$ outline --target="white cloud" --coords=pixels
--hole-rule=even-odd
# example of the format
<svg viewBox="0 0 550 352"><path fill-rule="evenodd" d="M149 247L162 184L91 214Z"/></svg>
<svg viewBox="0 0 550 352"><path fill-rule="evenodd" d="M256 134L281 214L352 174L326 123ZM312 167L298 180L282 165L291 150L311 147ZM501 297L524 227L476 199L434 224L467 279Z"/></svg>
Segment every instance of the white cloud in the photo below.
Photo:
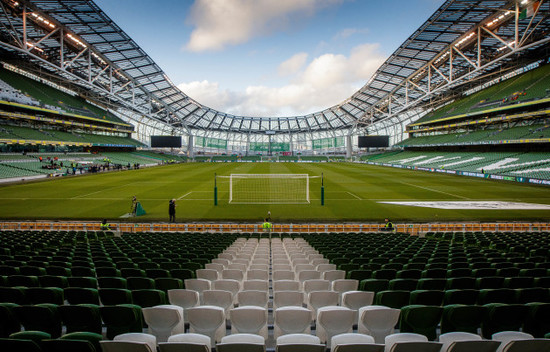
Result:
<svg viewBox="0 0 550 352"><path fill-rule="evenodd" d="M278 69L290 75L290 83L277 87L270 87L265 85L249 86L243 91L236 92L220 88L218 83L205 81L180 84L179 88L198 102L218 110L237 115L254 116L285 116L306 114L322 110L339 103L353 94L359 87L363 86L385 59L379 50L379 45L366 43L353 48L348 56L333 54L324 54L315 58L304 68L307 58L307 54L299 53L280 64Z"/></svg>
<svg viewBox="0 0 550 352"><path fill-rule="evenodd" d="M188 50L197 52L209 50L222 50L225 46L244 43L254 37L266 35L274 31L286 28L290 22L291 16L311 16L316 10L332 4L341 2L341 0L211 0L195 0L186 23L195 27L185 48Z"/></svg>
<svg viewBox="0 0 550 352"><path fill-rule="evenodd" d="M301 69L306 62L308 55L305 51L294 55L290 58L279 65L278 72L280 76L287 76L295 74Z"/></svg>
<svg viewBox="0 0 550 352"><path fill-rule="evenodd" d="M368 34L369 30L366 28L345 28L340 31L335 35L333 39L336 40L340 40L345 39L356 34Z"/></svg>

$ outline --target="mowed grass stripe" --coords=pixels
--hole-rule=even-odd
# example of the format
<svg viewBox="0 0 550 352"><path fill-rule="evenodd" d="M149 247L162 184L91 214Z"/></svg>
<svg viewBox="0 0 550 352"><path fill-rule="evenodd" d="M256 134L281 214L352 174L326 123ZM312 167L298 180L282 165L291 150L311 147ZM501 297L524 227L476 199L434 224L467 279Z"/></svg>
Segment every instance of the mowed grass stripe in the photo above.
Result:
<svg viewBox="0 0 550 352"><path fill-rule="evenodd" d="M57 179L39 182L0 186L0 217L7 219L117 219L130 210L131 196L136 195L148 213L144 216L130 221L167 221L168 199L178 198L177 217L179 221L259 221L270 211L275 222L299 222L382 221L386 216L396 221L416 221L539 220L548 221L550 216L545 210L444 210L378 203L382 201L409 201L502 200L550 204L550 188L539 186L494 181L351 163L190 163L137 170ZM221 176L228 176L233 173L306 173L312 176L324 175L326 206L320 206L320 178L310 178L310 205L264 205L228 204L229 178L218 178L219 206L213 206L214 173Z"/></svg>

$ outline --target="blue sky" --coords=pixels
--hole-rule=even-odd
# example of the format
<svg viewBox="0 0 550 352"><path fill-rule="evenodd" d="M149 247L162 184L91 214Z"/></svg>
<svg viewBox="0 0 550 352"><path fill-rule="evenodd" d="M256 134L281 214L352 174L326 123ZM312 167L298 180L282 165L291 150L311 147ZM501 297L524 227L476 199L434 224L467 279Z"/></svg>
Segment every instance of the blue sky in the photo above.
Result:
<svg viewBox="0 0 550 352"><path fill-rule="evenodd" d="M364 84L385 59L392 53L442 4L442 0L258 0L96 0L97 4L154 59L176 85L198 102L229 113L253 116L283 116L311 113L331 106L344 100Z"/></svg>

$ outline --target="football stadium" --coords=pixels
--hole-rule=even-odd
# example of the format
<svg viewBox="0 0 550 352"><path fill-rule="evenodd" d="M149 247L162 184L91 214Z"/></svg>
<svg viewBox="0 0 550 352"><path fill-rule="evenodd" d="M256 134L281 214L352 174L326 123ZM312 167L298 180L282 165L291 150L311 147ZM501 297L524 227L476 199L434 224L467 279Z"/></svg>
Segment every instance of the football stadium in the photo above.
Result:
<svg viewBox="0 0 550 352"><path fill-rule="evenodd" d="M163 56L143 49L151 44L131 37L102 0L0 0L0 351L43 352L232 352L385 352L550 352L550 2L545 0L441 0L390 54L385 56L361 86L339 104L302 114L279 116L242 114L211 107L176 85L151 54L165 62ZM203 6L222 12L228 2L195 0L193 12ZM259 8L276 3L257 1Z"/></svg>

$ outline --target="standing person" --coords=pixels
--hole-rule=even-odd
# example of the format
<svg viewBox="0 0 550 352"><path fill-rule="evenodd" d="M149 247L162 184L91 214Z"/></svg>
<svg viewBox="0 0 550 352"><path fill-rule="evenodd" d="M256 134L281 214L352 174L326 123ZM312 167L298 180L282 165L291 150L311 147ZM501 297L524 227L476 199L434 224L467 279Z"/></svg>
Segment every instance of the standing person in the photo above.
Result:
<svg viewBox="0 0 550 352"><path fill-rule="evenodd" d="M169 222L175 222L176 206L175 199L171 199L169 202Z"/></svg>
<svg viewBox="0 0 550 352"><path fill-rule="evenodd" d="M138 203L137 198L136 196L133 196L132 201L131 208L131 212L133 216L136 216L137 204Z"/></svg>
<svg viewBox="0 0 550 352"><path fill-rule="evenodd" d="M100 227L101 230L104 231L109 231L110 229L110 224L106 221L108 220L104 219L101 224Z"/></svg>
<svg viewBox="0 0 550 352"><path fill-rule="evenodd" d="M268 218L265 218L263 223L262 226L264 232L271 232L272 226L273 225L269 222Z"/></svg>
<svg viewBox="0 0 550 352"><path fill-rule="evenodd" d="M269 222L271 222L271 213L272 212L268 211L266 220Z"/></svg>
<svg viewBox="0 0 550 352"><path fill-rule="evenodd" d="M385 224L382 230L385 231L391 232L394 231L394 226L392 222L387 218L385 220Z"/></svg>

